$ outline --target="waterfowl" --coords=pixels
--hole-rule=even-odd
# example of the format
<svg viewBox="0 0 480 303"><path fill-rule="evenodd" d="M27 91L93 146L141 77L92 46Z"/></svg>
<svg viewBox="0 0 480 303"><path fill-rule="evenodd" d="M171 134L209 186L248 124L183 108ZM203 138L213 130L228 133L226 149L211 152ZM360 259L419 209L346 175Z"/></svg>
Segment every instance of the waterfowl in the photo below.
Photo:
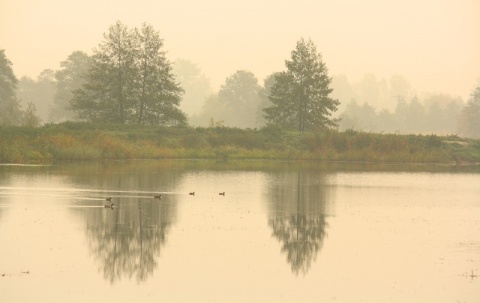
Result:
<svg viewBox="0 0 480 303"><path fill-rule="evenodd" d="M154 198L158 199L162 199L162 195L160 194L158 195L154 195Z"/></svg>
<svg viewBox="0 0 480 303"><path fill-rule="evenodd" d="M106 208L114 209L112 208L114 208L114 204L112 202L111 204L107 204L103 206Z"/></svg>
<svg viewBox="0 0 480 303"><path fill-rule="evenodd" d="M220 192L219 195L225 196L225 192Z"/></svg>
<svg viewBox="0 0 480 303"><path fill-rule="evenodd" d="M194 196L195 194L195 192L191 192L188 194Z"/></svg>
<svg viewBox="0 0 480 303"><path fill-rule="evenodd" d="M111 202L112 200L112 198L110 197L108 197L104 200Z"/></svg>

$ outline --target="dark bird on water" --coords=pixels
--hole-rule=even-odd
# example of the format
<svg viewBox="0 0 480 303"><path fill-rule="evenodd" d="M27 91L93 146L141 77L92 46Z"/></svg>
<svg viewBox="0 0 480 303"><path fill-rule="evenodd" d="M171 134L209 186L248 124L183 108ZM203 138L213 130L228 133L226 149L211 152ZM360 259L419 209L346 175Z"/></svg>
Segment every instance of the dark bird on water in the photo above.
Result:
<svg viewBox="0 0 480 303"><path fill-rule="evenodd" d="M162 195L160 194L158 195L154 195L154 198L158 199L162 199Z"/></svg>
<svg viewBox="0 0 480 303"><path fill-rule="evenodd" d="M114 204L112 202L111 204L107 204L103 206L106 208L114 209L112 208L114 208Z"/></svg>
<svg viewBox="0 0 480 303"><path fill-rule="evenodd" d="M195 194L195 192L191 192L188 194L194 196Z"/></svg>
<svg viewBox="0 0 480 303"><path fill-rule="evenodd" d="M110 197L108 197L104 200L111 202L112 200L112 198Z"/></svg>
<svg viewBox="0 0 480 303"><path fill-rule="evenodd" d="M225 192L220 192L219 195L225 196Z"/></svg>

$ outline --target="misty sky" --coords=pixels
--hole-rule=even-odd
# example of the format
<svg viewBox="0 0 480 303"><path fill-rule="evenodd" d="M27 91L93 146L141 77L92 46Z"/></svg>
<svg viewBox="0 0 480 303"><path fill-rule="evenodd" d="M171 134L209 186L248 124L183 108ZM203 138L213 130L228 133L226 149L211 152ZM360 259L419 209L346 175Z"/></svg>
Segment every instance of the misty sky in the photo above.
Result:
<svg viewBox="0 0 480 303"><path fill-rule="evenodd" d="M198 65L210 80L215 89L237 70L250 70L263 82L264 77L275 71L284 70L284 63L300 37L311 38L321 53L331 75L345 74L351 82L359 81L364 74L373 73L378 77L387 79L394 74L404 75L418 92L443 92L466 99L480 80L480 0L265 0L205 0L201 1L187 0L164 1L144 0L127 1L119 0L0 0L0 49L5 49L7 57L11 60L16 77L27 75L34 78L45 68L58 69L60 64L72 51L80 50L92 55L92 49L101 42L103 33L118 20L131 27L140 26L142 22L151 23L164 39L168 60L187 59Z"/></svg>

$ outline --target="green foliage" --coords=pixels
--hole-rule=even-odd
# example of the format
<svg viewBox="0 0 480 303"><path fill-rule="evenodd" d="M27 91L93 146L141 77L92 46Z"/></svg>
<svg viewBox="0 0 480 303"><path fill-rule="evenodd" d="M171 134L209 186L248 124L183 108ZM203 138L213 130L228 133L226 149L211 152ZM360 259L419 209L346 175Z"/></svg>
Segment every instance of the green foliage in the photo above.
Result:
<svg viewBox="0 0 480 303"><path fill-rule="evenodd" d="M274 105L264 109L265 117L269 123L279 126L286 129L302 131L328 128L336 125L336 121L330 117L332 113L336 111L339 104L338 100L333 99L328 95L333 91L330 87L331 80L328 76L328 72L326 66L312 41L305 41L303 38L297 42L296 48L291 55L291 60L286 61L287 71L277 74L275 78L276 82L272 87L270 92L269 99Z"/></svg>
<svg viewBox="0 0 480 303"><path fill-rule="evenodd" d="M94 52L91 65L88 71L86 83L80 89L75 91L71 103L71 107L77 114L79 118L95 122L148 125L186 125L186 115L178 109L183 91L175 81L171 66L162 50L163 41L151 25L143 24L142 28L130 30L122 22L118 22L109 28L108 33L104 34L104 40Z"/></svg>
<svg viewBox="0 0 480 303"><path fill-rule="evenodd" d="M14 125L19 124L21 116L20 106L16 96L16 91L18 83L18 80L14 74L12 69L12 65L11 61L7 58L3 49L0 49L0 125Z"/></svg>

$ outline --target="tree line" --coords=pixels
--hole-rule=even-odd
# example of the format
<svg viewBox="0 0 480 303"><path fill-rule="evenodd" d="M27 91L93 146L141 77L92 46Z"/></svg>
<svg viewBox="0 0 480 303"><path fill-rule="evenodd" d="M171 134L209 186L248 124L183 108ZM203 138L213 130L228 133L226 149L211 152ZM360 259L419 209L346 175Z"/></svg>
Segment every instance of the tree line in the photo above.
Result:
<svg viewBox="0 0 480 303"><path fill-rule="evenodd" d="M207 81L193 65L185 61L179 70L167 59L159 33L150 25L144 24L139 28L130 28L118 21L104 33L102 42L93 50L92 57L81 51L75 51L62 63L59 71L44 70L36 81L23 77L18 81L13 74L10 62L2 51L2 91L2 124L20 124L34 126L41 122L75 120L124 124L182 126L221 126L245 128L257 128L271 126L300 132L327 128L352 129L376 132L441 132L456 133L467 136L480 136L476 115L480 115L478 91L473 93L466 106L458 100L449 105L423 102L413 98L407 102L404 96L398 96L397 108L392 112L385 110L378 112L367 102L374 102L375 96L370 95L362 106L354 100L346 101L349 96L347 86L336 78L329 77L326 65L313 42L302 38L298 42L289 59L285 61L285 70L268 75L262 85L251 71L239 70L227 78L217 93L210 93ZM42 95L53 100L50 106L29 102L25 110L21 110L20 100L34 100ZM203 101L203 107L198 111L187 116L181 105L182 101L191 104ZM404 80L398 78L395 86L405 90ZM334 116L340 105L339 99L343 101L343 112Z"/></svg>

